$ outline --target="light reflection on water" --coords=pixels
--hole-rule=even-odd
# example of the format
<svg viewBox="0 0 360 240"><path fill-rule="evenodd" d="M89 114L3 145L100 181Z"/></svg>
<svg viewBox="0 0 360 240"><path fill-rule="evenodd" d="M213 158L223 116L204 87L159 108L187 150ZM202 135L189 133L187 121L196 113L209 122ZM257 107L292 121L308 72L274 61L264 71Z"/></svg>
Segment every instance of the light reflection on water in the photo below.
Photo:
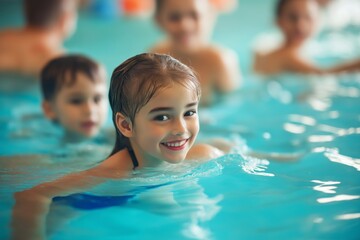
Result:
<svg viewBox="0 0 360 240"><path fill-rule="evenodd" d="M360 195L346 195L342 194L344 195L337 195L332 197L324 198L320 198L316 200L320 203L330 203L338 201L342 201L355 200L360 198Z"/></svg>

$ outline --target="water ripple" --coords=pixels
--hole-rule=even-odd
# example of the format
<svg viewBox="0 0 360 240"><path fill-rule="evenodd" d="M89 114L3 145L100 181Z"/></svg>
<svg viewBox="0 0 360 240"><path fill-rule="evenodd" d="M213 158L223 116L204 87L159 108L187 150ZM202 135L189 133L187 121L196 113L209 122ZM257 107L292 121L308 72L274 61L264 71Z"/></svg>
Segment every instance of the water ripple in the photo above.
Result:
<svg viewBox="0 0 360 240"><path fill-rule="evenodd" d="M343 155L339 154L337 150L333 149L327 149L324 154L330 161L335 162L352 167L356 169L358 171L360 171L360 159L357 159L353 158Z"/></svg>
<svg viewBox="0 0 360 240"><path fill-rule="evenodd" d="M319 198L318 197L317 202L322 203L328 203L340 201L346 201L351 200L360 199L360 196L358 195L348 195L342 194L344 195L337 195L333 197L323 198Z"/></svg>
<svg viewBox="0 0 360 240"><path fill-rule="evenodd" d="M317 180L312 180L311 182L320 184L315 186L312 188L316 191L318 191L330 194L332 193L336 193L335 189L337 188L336 186L332 186L332 185L339 184L342 182L334 181L323 181Z"/></svg>

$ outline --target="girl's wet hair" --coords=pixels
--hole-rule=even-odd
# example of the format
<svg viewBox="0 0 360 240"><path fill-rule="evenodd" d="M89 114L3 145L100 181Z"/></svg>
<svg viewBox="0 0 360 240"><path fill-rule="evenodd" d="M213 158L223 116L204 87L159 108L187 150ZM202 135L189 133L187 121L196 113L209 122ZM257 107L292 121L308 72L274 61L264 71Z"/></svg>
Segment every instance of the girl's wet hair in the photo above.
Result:
<svg viewBox="0 0 360 240"><path fill-rule="evenodd" d="M276 18L279 18L281 15L285 6L288 2L293 1L291 0L278 0L276 4L275 9ZM315 1L316 2L315 0L311 0L311 1ZM309 0L305 0L303 1L307 1Z"/></svg>
<svg viewBox="0 0 360 240"><path fill-rule="evenodd" d="M276 18L279 18L285 5L289 0L278 0L276 4L275 10Z"/></svg>
<svg viewBox="0 0 360 240"><path fill-rule="evenodd" d="M82 73L94 82L101 80L104 80L99 76L102 76L103 70L99 64L86 56L73 54L74 55L66 55L55 58L48 62L42 70L40 78L41 78L41 88L44 100L50 101L53 100L56 95L63 86L66 85L70 86L74 84L78 73Z"/></svg>
<svg viewBox="0 0 360 240"><path fill-rule="evenodd" d="M146 105L157 92L176 83L194 91L194 93L199 100L200 96L200 85L193 71L188 67L170 56L161 54L143 53L130 58L117 67L113 72L111 79L109 94L109 100L112 111L112 116L115 128L117 130L115 146L110 156L122 149L127 147L131 148L128 138L124 137L118 129L116 123L116 114L120 113L126 117L134 125L135 115L139 112L142 107Z"/></svg>

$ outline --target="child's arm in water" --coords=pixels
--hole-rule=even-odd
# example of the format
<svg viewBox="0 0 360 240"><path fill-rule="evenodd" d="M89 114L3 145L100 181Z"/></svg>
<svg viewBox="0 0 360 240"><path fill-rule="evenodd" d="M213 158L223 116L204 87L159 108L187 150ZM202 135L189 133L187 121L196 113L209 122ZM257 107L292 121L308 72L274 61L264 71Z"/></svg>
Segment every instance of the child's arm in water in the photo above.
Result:
<svg viewBox="0 0 360 240"><path fill-rule="evenodd" d="M118 161L119 157L125 157L124 151L121 151L106 160L96 167L80 172L70 174L51 182L46 182L27 190L15 193L15 203L12 214L12 239L46 239L46 217L53 197L58 196L64 196L86 190L105 181L109 178L126 178L132 168L131 161Z"/></svg>
<svg viewBox="0 0 360 240"><path fill-rule="evenodd" d="M360 71L360 59L355 60L336 65L332 67L328 68L321 68L312 64L306 60L301 58L297 53L292 52L283 49L279 49L275 51L267 54L261 54L255 51L255 60L253 66L254 71L260 74L266 75L270 75L279 74L285 72L290 72L304 74L335 74L345 72L351 72Z"/></svg>
<svg viewBox="0 0 360 240"><path fill-rule="evenodd" d="M332 67L328 68L320 68L309 63L302 59L297 56L292 56L286 61L284 61L284 66L285 70L293 72L308 74L333 74L345 72L349 72L360 71L360 59L355 60L336 65Z"/></svg>
<svg viewBox="0 0 360 240"><path fill-rule="evenodd" d="M244 156L254 157L254 158L270 160L282 162L291 162L299 160L299 159L305 155L305 153L285 153L269 152L271 153L255 151L247 147L241 150L241 154L244 154ZM212 157L214 158L219 157L225 154L228 154L235 150L237 152L239 151L235 149L240 148L239 143L234 145L234 142L221 138L212 138L214 139L210 139L208 143L210 144L213 149L213 151L214 155L218 154L219 155Z"/></svg>

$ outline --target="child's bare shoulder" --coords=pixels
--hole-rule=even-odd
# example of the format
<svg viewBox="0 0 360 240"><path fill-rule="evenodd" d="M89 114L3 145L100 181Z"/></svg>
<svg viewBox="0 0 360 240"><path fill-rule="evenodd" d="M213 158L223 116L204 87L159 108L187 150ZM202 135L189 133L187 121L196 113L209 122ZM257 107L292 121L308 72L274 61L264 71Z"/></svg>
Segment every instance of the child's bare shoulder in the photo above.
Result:
<svg viewBox="0 0 360 240"><path fill-rule="evenodd" d="M117 178L122 177L128 174L133 168L132 163L129 159L128 153L126 149L124 149L107 158L97 166L87 171L93 175L110 178Z"/></svg>
<svg viewBox="0 0 360 240"><path fill-rule="evenodd" d="M225 47L220 46L216 45L210 45L206 47L201 52L201 57L204 61L205 62L206 61L208 65L210 65L213 70L214 68L217 72L221 72L225 69L229 68L229 66L238 65L238 59L236 53L232 50Z"/></svg>
<svg viewBox="0 0 360 240"><path fill-rule="evenodd" d="M284 71L285 66L286 62L290 61L292 57L295 57L289 52L285 51L281 49L274 49L274 50L267 52L255 52L254 65L254 70L259 73L264 74L276 74L280 72Z"/></svg>
<svg viewBox="0 0 360 240"><path fill-rule="evenodd" d="M221 156L225 154L222 151L215 147L207 144L197 144L192 147L187 156L187 159L190 160L207 160L216 158Z"/></svg>
<svg viewBox="0 0 360 240"><path fill-rule="evenodd" d="M6 51L7 52L10 47L12 49L14 45L18 44L19 39L23 39L23 38L18 32L18 31L11 29L5 29L7 30L0 31L0 45L2 52Z"/></svg>
<svg viewBox="0 0 360 240"><path fill-rule="evenodd" d="M236 53L232 50L228 48L222 46L216 45L210 45L205 48L204 49L203 54L206 54L208 58L209 57L210 57L214 58L212 59L223 60L230 57L232 58L236 58Z"/></svg>
<svg viewBox="0 0 360 240"><path fill-rule="evenodd" d="M167 42L160 42L155 45L151 47L149 51L153 53L165 54L169 54L170 50L169 46Z"/></svg>

